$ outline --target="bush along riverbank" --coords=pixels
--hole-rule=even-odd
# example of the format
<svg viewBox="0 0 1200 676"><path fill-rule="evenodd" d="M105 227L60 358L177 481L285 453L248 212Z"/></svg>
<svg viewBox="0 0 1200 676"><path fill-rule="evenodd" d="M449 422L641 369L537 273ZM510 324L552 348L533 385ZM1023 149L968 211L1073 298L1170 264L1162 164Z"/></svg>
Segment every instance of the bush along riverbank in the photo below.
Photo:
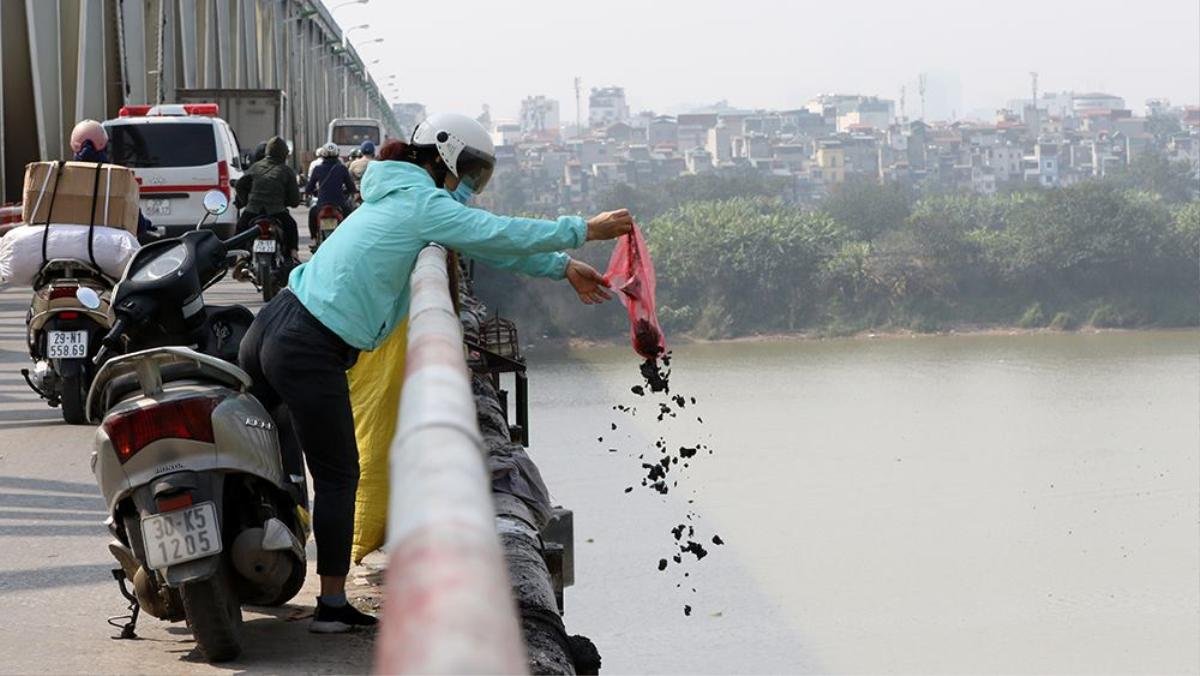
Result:
<svg viewBox="0 0 1200 676"><path fill-rule="evenodd" d="M963 327L1041 329L1180 327L1200 326L1200 201L1173 201L1154 191L1099 180L1055 190L1019 192L991 196L932 195L913 200L898 187L850 182L814 208L803 208L763 194L674 203L643 225L658 272L660 317L668 334L687 334L703 340L762 334L850 335L865 332L939 332ZM624 314L612 308L587 308L549 282L484 271L479 286L501 312L516 318L527 335L554 338L617 336L624 330ZM583 257L603 270L608 250L598 248Z"/></svg>

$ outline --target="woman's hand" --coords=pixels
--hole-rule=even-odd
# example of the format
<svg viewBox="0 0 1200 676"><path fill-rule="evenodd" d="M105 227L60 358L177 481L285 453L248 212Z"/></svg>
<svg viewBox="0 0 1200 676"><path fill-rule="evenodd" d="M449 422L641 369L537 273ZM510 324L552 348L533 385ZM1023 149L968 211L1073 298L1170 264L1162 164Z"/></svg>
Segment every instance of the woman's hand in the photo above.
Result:
<svg viewBox="0 0 1200 676"><path fill-rule="evenodd" d="M627 209L619 209L619 210L600 213L587 221L587 232L586 237L587 241L612 239L631 232L633 224L632 217Z"/></svg>
<svg viewBox="0 0 1200 676"><path fill-rule="evenodd" d="M610 284L590 265L571 258L566 269L566 278L579 296L580 300L585 304L599 304L611 298L610 294L605 289Z"/></svg>

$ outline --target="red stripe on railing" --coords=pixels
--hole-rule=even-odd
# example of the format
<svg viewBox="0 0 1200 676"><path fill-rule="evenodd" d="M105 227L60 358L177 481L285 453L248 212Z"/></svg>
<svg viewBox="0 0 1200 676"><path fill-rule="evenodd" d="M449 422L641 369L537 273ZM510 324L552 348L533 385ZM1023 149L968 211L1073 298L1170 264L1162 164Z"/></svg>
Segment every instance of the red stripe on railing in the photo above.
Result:
<svg viewBox="0 0 1200 676"><path fill-rule="evenodd" d="M22 221L22 204L8 205L0 207L0 224L8 224Z"/></svg>
<svg viewBox="0 0 1200 676"><path fill-rule="evenodd" d="M388 523L388 564L382 622L376 641L376 674L525 673L527 661L504 557L498 536L482 437L479 432L470 381L464 358L461 326L450 299L446 251L437 245L426 247L419 255L411 277L411 296L403 391L395 436L390 451L390 487Z"/></svg>

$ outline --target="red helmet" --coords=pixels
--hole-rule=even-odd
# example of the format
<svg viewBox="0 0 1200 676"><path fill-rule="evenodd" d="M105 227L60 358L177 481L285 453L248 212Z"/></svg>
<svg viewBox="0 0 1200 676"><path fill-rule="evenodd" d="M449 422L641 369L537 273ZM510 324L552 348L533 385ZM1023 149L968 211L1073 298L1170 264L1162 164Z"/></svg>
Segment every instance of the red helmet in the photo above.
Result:
<svg viewBox="0 0 1200 676"><path fill-rule="evenodd" d="M70 145L73 152L79 152L86 141L91 141L95 150L102 151L107 147L108 139L107 133L101 124L95 120L87 119L79 122L72 131L70 139Z"/></svg>

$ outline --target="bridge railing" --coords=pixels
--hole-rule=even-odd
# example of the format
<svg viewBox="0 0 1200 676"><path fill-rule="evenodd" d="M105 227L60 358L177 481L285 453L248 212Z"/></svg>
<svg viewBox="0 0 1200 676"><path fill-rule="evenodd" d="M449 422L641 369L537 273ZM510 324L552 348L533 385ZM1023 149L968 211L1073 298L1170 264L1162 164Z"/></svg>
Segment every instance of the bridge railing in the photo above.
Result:
<svg viewBox="0 0 1200 676"><path fill-rule="evenodd" d="M404 383L397 430L390 451L390 494L387 546L389 556L382 623L377 641L376 671L380 673L524 673L527 663L507 571L498 537L485 457L463 350L462 329L450 297L446 250L432 245L421 251L411 278L412 293Z"/></svg>

